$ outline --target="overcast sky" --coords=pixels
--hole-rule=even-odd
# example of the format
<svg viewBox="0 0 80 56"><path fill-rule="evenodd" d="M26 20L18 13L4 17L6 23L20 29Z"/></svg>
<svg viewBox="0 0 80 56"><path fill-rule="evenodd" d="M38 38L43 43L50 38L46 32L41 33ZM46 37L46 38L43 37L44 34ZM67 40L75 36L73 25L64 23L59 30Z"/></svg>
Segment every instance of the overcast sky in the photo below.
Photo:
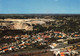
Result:
<svg viewBox="0 0 80 56"><path fill-rule="evenodd" d="M80 14L80 0L0 0L0 14L41 14L45 13L43 14L47 13L45 14L51 14L49 13L54 14Z"/></svg>

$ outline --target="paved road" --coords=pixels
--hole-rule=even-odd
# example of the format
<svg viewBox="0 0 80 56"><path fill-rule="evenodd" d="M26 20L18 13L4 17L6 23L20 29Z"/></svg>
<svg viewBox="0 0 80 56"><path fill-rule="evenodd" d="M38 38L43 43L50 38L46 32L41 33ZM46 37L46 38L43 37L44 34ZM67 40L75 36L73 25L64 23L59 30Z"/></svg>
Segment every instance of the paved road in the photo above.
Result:
<svg viewBox="0 0 80 56"><path fill-rule="evenodd" d="M16 54L21 54L25 53L23 54L27 53L25 54L33 53L44 52L50 50L48 49L44 49L40 50L33 50L29 51L25 50L24 51L12 52L8 54L9 53L5 54L0 55L2 56L10 56Z"/></svg>

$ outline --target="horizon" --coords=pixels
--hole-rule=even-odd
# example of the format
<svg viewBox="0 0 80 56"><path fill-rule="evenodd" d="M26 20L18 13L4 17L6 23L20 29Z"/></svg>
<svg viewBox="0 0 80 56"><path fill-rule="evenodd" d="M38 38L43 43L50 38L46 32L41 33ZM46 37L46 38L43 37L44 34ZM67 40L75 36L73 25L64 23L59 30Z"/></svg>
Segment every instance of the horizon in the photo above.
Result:
<svg viewBox="0 0 80 56"><path fill-rule="evenodd" d="M32 13L28 14L22 14L24 13L20 14L22 13L16 13L18 14L14 13L13 14L14 15L33 15L31 14L35 15L41 15L41 13L34 13L30 14ZM51 12L51 15L80 15L80 14L52 14ZM0 14L1 15L12 15L12 14L8 14L9 13L5 14L7 13L3 14ZM50 12L49 14L45 13L42 13L42 15L50 15Z"/></svg>

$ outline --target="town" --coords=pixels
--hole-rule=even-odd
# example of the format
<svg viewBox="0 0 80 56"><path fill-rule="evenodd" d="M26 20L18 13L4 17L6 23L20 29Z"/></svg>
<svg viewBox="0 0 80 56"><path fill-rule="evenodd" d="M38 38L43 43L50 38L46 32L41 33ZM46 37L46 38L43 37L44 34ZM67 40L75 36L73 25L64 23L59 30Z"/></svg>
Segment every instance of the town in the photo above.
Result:
<svg viewBox="0 0 80 56"><path fill-rule="evenodd" d="M0 18L0 45L1 43L0 48L0 55L3 56L79 56L80 54L80 18L79 20L80 16L80 15L56 15L48 14L50 15L45 15L41 14L43 15L1 15Z"/></svg>

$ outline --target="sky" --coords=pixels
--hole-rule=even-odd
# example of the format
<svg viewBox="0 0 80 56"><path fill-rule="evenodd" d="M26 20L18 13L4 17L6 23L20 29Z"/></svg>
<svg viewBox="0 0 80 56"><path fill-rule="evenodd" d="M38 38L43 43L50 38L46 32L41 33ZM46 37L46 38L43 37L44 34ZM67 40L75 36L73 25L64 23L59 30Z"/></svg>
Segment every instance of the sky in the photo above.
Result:
<svg viewBox="0 0 80 56"><path fill-rule="evenodd" d="M0 0L0 14L80 14L80 0Z"/></svg>

